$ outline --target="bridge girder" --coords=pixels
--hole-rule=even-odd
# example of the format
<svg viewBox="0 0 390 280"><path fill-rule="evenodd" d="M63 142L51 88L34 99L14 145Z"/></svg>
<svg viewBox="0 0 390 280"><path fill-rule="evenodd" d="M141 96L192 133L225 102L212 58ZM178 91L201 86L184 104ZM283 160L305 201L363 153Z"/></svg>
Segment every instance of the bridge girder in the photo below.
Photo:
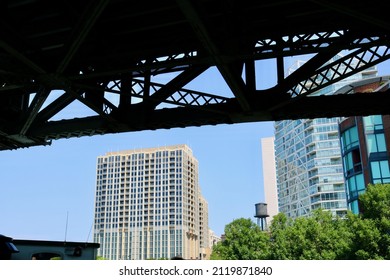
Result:
<svg viewBox="0 0 390 280"><path fill-rule="evenodd" d="M2 7L0 49L0 150L12 149L49 144L55 139L101 134L167 128L306 118L380 114L389 114L389 92L322 96L315 96L316 91L386 60L390 57L389 44L390 22L384 1L339 1L335 3L314 0L268 1L166 0L155 2L112 0L88 1L64 0L59 3L55 1L33 0L29 1L12 1ZM211 67L216 67L231 91L221 94L191 89L188 85ZM256 64L269 59L276 60L277 84L271 88L258 90L256 86ZM311 55L309 60L294 72L285 76L284 58L300 55ZM75 102L81 103L90 114L81 117L72 116L65 120L57 118ZM343 50L346 54L328 63Z"/></svg>

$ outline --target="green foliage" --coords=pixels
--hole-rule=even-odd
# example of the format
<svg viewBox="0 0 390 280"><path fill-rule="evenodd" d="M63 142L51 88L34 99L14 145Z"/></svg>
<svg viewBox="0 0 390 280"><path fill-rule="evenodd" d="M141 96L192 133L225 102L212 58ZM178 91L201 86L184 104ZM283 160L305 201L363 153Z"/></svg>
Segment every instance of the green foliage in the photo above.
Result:
<svg viewBox="0 0 390 280"><path fill-rule="evenodd" d="M362 260L375 259L381 259L380 252L379 243L381 238L381 234L376 226L374 221L370 219L363 219L356 215L349 213L347 216L345 223L347 224L347 227L353 234L351 238L352 243L349 252L348 259L358 259Z"/></svg>
<svg viewBox="0 0 390 280"><path fill-rule="evenodd" d="M273 217L273 219L270 228L271 247L270 252L271 252L269 258L272 259L279 259L284 260L292 258L290 251L289 241L287 235L288 237L288 230L291 225L291 220L288 220L285 214L280 213Z"/></svg>
<svg viewBox="0 0 390 280"><path fill-rule="evenodd" d="M390 220L390 184L379 184L373 185L369 184L367 188L366 192L359 197L360 206L363 212L362 218L367 219L380 220L384 219L387 220L387 224Z"/></svg>
<svg viewBox="0 0 390 280"><path fill-rule="evenodd" d="M360 206L362 210L361 218L364 220L368 220L372 221L371 224L372 227L379 231L379 237L377 237L378 255L385 259L390 259L390 184L378 184L374 185L368 185L367 189L365 193L359 197Z"/></svg>
<svg viewBox="0 0 390 280"><path fill-rule="evenodd" d="M317 210L313 212L311 216L292 219L287 218L283 213L274 216L268 233L261 231L259 227L249 219L238 219L225 226L225 239L214 246L211 259L239 260L264 259L287 260L298 260L302 259L313 260L356 259L390 259L390 184L369 185L365 193L360 197L360 205L364 212L360 215L355 215L349 212L346 217L341 218L333 216L329 211Z"/></svg>
<svg viewBox="0 0 390 280"><path fill-rule="evenodd" d="M350 238L352 234L346 230L343 222L338 218L334 218L330 212L320 210L316 210L311 217L301 217L294 220L286 218L284 214L278 214L273 221L271 227L271 259L282 259L286 260L299 259L314 259L319 260L340 259L344 259L350 246Z"/></svg>
<svg viewBox="0 0 390 280"><path fill-rule="evenodd" d="M233 260L243 260L266 259L269 253L269 238L267 234L261 231L259 227L249 219L240 218L227 225L225 228L225 239L214 246L211 259L216 260L216 259Z"/></svg>

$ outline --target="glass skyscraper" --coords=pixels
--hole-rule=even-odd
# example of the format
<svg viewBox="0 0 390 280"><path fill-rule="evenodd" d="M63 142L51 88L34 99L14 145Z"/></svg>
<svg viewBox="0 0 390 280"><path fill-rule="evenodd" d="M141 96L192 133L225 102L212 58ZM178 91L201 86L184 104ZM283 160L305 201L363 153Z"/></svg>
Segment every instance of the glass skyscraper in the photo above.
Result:
<svg viewBox="0 0 390 280"><path fill-rule="evenodd" d="M347 208L346 194L343 173L343 169L338 128L339 118L319 118L315 119L285 120L275 122L275 149L279 211L292 218L309 215L312 211L318 208L326 209L339 216L346 214ZM322 89L314 94L332 94L344 85L354 81L374 76L376 75L376 68L371 68L363 72L354 75L342 81ZM304 62L298 62L297 67Z"/></svg>
<svg viewBox="0 0 390 280"><path fill-rule="evenodd" d="M201 246L208 246L208 212L207 201L202 197L198 182L198 162L187 145L176 145L167 147L111 152L97 158L94 236L94 242L101 244L97 254L108 259L132 259L136 260L170 258L180 256L186 259L197 259L202 258L202 251Z"/></svg>

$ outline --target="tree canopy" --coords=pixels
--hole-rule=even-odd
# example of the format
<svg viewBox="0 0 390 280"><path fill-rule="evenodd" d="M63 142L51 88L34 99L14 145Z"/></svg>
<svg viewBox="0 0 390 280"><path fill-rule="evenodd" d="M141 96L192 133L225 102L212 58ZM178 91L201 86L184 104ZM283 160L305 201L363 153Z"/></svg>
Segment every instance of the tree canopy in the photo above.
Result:
<svg viewBox="0 0 390 280"><path fill-rule="evenodd" d="M225 226L225 238L213 248L212 259L238 260L237 259L243 260L264 259L268 256L269 242L268 236L265 232L261 231L259 227L249 219L240 218Z"/></svg>
<svg viewBox="0 0 390 280"><path fill-rule="evenodd" d="M366 192L360 196L359 201L362 213L358 215L349 212L346 217L335 217L328 211L319 209L312 212L311 216L292 219L281 213L273 217L269 231L263 231L250 219L241 218L235 220L226 226L224 239L213 247L211 259L241 260L260 259L291 260L307 259L319 260L354 259L390 259L390 184L368 185Z"/></svg>
<svg viewBox="0 0 390 280"><path fill-rule="evenodd" d="M314 259L318 260L341 259L345 259L346 250L350 247L352 233L347 230L345 223L342 222L340 218L335 218L329 211L316 210L311 217L301 217L293 220L286 218L284 214L279 214L275 217L271 227L270 236L272 241L271 244L269 259Z"/></svg>

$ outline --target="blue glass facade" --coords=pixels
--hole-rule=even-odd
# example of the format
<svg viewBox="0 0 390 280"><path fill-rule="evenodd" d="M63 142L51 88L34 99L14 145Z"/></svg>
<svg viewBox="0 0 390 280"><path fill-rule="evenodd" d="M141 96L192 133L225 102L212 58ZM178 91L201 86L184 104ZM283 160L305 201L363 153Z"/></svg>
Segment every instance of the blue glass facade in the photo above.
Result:
<svg viewBox="0 0 390 280"><path fill-rule="evenodd" d="M343 157L344 169L344 173L346 181L346 185L347 199L349 207L354 213L358 212L358 196L365 191L365 184L362 170L361 153L360 145L358 136L357 127L355 126L348 129L341 134L341 140Z"/></svg>
<svg viewBox="0 0 390 280"><path fill-rule="evenodd" d="M309 215L315 209L320 208L328 210L337 215L342 215L346 214L347 207L346 202L346 197L338 132L338 118L322 118L318 119L312 119L276 122L275 149L277 168L277 178L279 211L292 218Z"/></svg>
<svg viewBox="0 0 390 280"><path fill-rule="evenodd" d="M319 118L317 119L285 120L275 122L275 152L279 211L292 218L309 215L314 210L318 208L325 209L340 217L347 213L347 199L340 145L339 124L340 118ZM347 84L359 80L376 75L376 69L371 68L366 71L361 72L351 76L347 79L343 80L321 89L311 95L326 95L333 94ZM335 73L328 72L329 78ZM296 68L302 65L301 60Z"/></svg>
<svg viewBox="0 0 390 280"><path fill-rule="evenodd" d="M356 117L345 118L340 124L341 147L342 151L344 174L346 185L348 207L353 213L357 214L360 212L358 200L359 196L364 193L368 184L383 183L390 183L389 155L390 129L390 120L389 116L373 115L374 116ZM366 85L359 85L367 91L367 86L371 84L371 91L375 91L378 87L382 89L388 88L389 81L385 79L379 83L375 81L371 83L368 80ZM359 91L358 87L355 91Z"/></svg>

